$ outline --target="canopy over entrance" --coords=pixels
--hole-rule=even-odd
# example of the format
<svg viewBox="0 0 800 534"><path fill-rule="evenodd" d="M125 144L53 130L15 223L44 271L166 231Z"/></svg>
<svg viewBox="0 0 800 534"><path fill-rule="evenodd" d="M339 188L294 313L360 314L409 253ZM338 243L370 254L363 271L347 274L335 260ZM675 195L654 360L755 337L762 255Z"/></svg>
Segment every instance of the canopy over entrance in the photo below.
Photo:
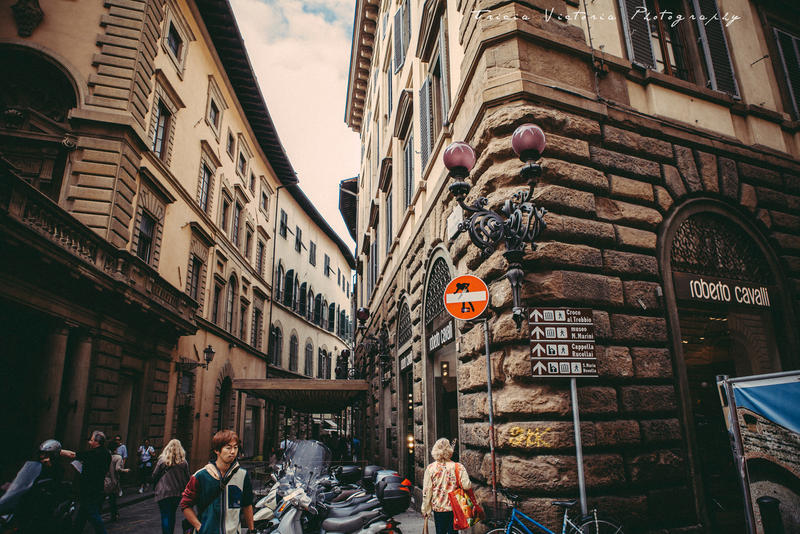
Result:
<svg viewBox="0 0 800 534"><path fill-rule="evenodd" d="M233 379L233 385L234 389L256 397L287 406L299 412L308 413L330 413L340 411L353 403L356 398L368 390L368 382L363 380L287 379L269 378L265 379Z"/></svg>

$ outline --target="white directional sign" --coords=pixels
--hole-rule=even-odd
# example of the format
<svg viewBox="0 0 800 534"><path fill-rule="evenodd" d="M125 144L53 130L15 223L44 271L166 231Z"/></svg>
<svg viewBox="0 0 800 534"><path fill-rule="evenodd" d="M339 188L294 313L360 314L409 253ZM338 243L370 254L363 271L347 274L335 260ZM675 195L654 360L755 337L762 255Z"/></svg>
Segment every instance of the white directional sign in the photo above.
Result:
<svg viewBox="0 0 800 534"><path fill-rule="evenodd" d="M594 347L594 330L592 309L554 308L534 308L529 311L529 328L532 372L533 376L550 377L594 377L598 376Z"/></svg>

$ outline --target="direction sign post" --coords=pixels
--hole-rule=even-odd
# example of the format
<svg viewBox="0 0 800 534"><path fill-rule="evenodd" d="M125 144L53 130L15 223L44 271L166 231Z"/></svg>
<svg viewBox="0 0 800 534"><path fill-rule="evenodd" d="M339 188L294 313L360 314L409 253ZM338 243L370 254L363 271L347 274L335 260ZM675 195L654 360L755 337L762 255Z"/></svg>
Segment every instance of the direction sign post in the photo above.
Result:
<svg viewBox="0 0 800 534"><path fill-rule="evenodd" d="M469 320L477 318L484 312L488 305L489 294L488 287L484 281L477 277L470 275L464 275L453 278L446 286L443 297L446 310L456 319ZM496 485L495 436L493 421L492 383L491 360L489 346L488 321L485 317L483 320L485 351L487 371L487 390L488 414L490 429L490 449L492 468L492 490L495 501L497 500Z"/></svg>
<svg viewBox="0 0 800 534"><path fill-rule="evenodd" d="M593 315L591 309L557 308L533 308L529 313L529 331L532 375L536 377L569 377L574 431L579 492L582 514L587 514L586 492L576 377L597 377L598 373L595 355Z"/></svg>

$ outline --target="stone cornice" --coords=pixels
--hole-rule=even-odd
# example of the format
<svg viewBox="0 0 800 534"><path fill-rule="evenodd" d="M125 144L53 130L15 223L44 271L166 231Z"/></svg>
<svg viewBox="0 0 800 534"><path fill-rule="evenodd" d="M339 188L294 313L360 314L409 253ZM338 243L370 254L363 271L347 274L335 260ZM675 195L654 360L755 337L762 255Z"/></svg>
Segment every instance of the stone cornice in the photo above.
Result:
<svg viewBox="0 0 800 534"><path fill-rule="evenodd" d="M356 7L352 40L345 117L346 125L360 134L362 125L368 85L378 21L379 5L378 0L357 0Z"/></svg>

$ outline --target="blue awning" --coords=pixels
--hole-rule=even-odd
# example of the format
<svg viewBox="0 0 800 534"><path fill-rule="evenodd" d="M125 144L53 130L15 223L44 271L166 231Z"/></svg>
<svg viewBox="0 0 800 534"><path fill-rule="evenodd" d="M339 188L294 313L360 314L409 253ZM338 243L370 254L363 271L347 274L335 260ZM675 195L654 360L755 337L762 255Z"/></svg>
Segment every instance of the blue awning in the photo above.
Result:
<svg viewBox="0 0 800 534"><path fill-rule="evenodd" d="M800 434L800 377L796 375L745 381L733 384L735 402L738 407L750 410L783 427Z"/></svg>

